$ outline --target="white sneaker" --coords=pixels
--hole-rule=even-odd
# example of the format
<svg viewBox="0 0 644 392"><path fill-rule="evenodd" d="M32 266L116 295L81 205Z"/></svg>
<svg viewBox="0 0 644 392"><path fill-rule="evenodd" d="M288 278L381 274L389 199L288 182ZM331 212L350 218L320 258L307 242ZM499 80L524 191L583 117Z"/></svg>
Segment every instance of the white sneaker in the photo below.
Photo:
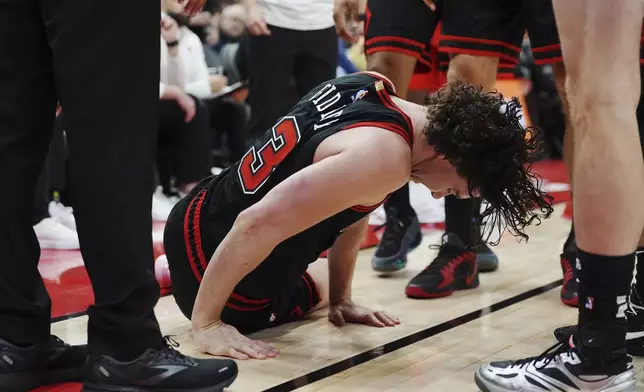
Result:
<svg viewBox="0 0 644 392"><path fill-rule="evenodd" d="M176 202L159 191L158 191L153 194L152 207L152 216L153 220L163 222L167 221L169 215Z"/></svg>
<svg viewBox="0 0 644 392"><path fill-rule="evenodd" d="M49 203L49 213L52 217L56 218L59 222L71 229L76 231L76 223L72 208L66 206L59 202L53 201Z"/></svg>
<svg viewBox="0 0 644 392"><path fill-rule="evenodd" d="M62 224L54 217L46 218L33 227L40 244L41 249L71 250L80 249L80 247L77 232Z"/></svg>
<svg viewBox="0 0 644 392"><path fill-rule="evenodd" d="M475 375L476 384L484 392L636 392L634 372L631 358L627 355L621 360L611 363L600 373L589 374L584 371L578 350L565 343L559 343L538 357L533 357L515 361L492 362L480 367Z"/></svg>

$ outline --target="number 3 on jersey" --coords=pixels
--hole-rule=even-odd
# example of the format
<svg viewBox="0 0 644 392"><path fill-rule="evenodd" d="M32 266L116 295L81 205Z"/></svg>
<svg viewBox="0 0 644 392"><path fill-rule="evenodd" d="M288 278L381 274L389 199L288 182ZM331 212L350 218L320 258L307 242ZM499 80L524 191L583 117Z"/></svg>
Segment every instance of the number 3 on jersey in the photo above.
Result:
<svg viewBox="0 0 644 392"><path fill-rule="evenodd" d="M257 151L254 145L243 157L238 167L238 174L244 194L255 194L268 179L273 171L294 148L300 140L300 133L295 117L289 116L281 119L272 129L272 138Z"/></svg>

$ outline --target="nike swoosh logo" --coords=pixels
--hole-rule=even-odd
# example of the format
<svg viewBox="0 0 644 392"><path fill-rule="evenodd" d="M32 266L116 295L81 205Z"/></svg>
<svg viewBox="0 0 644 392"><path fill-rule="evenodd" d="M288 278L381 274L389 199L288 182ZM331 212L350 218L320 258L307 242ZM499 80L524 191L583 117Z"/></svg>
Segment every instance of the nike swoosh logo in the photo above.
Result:
<svg viewBox="0 0 644 392"><path fill-rule="evenodd" d="M640 331L642 332L630 332L626 334L626 340L631 340L638 339L644 337L644 331Z"/></svg>
<svg viewBox="0 0 644 392"><path fill-rule="evenodd" d="M156 375L149 378L142 383L148 385L153 385L159 382L169 378L178 373L188 368L186 366L170 365L165 365L163 366L156 366L152 369L161 369L166 371Z"/></svg>

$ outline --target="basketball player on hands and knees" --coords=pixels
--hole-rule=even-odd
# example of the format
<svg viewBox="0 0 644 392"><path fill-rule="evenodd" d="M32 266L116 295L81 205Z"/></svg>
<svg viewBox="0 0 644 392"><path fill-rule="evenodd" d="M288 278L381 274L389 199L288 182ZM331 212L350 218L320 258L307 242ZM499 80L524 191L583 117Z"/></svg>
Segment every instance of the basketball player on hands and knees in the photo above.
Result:
<svg viewBox="0 0 644 392"><path fill-rule="evenodd" d="M491 223L484 227L509 229L513 234L525 238L524 227L551 214L550 199L540 191L535 176L529 169L537 143L521 124L517 99L507 102L499 95L483 93L475 86L453 83L430 95L425 106L398 99L390 81L376 73L360 73L336 78L313 89L253 145L243 159L217 176L206 178L176 205L166 225L164 243L172 276L174 297L183 313L192 320L193 335L207 353L245 359L275 357L277 349L242 335L297 319L316 309L329 305L329 318L334 324L359 323L380 327L397 325L397 318L355 305L351 299L351 282L358 251L368 223L366 217L390 194L410 180L425 184L437 198L452 194L462 198L480 195L490 203L482 215ZM319 255L328 248L328 260L318 260Z"/></svg>
<svg viewBox="0 0 644 392"><path fill-rule="evenodd" d="M476 374L477 385L485 392L534 391L596 391L613 392L636 391L635 371L626 347L628 297L635 260L635 252L644 224L644 167L637 127L636 110L640 93L639 54L644 3L640 0L610 2L599 0L553 0L568 77L566 82L574 136L573 195L575 228L577 240L579 271L579 308L578 329L570 338L541 356L513 362L497 362L483 366Z"/></svg>

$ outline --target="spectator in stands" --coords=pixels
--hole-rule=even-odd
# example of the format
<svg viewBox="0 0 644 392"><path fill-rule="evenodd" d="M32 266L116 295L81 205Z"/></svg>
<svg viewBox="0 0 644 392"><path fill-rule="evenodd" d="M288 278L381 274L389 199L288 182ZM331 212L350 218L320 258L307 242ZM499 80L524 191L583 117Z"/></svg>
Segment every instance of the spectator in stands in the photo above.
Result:
<svg viewBox="0 0 644 392"><path fill-rule="evenodd" d="M157 160L160 179L164 195L169 196L174 193L170 179L174 177L180 194L187 194L198 181L209 173L211 166L211 135L208 114L203 103L196 97L208 95L211 91L207 70L201 62L197 61L200 57L201 44L197 36L188 29L182 30L174 19L163 12L161 22L161 63L159 132ZM157 221L166 218L172 204L169 199L163 201L163 196L157 193L153 199L153 216Z"/></svg>
<svg viewBox="0 0 644 392"><path fill-rule="evenodd" d="M247 27L252 35L249 42L250 92L251 119L248 129L248 137L253 139L264 132L302 96L319 83L335 77L338 52L338 44L332 15L333 9L333 0L279 0L242 0L247 12ZM292 79L295 83L296 94L290 94Z"/></svg>
<svg viewBox="0 0 644 392"><path fill-rule="evenodd" d="M213 23L217 24L220 8L220 3L216 0L206 0L203 8L200 12L188 19L187 27L199 37L200 41L205 42L206 38Z"/></svg>
<svg viewBox="0 0 644 392"><path fill-rule="evenodd" d="M225 72L226 68L222 62L213 67L215 72L209 73L208 67L205 58L204 46L198 40L196 36L187 26L187 20L182 17L183 6L175 0L165 0L164 7L179 26L179 34L181 38L177 44L179 53L182 58L182 62L189 65L188 86L193 85L200 88L191 90L187 87L186 91L203 100L207 109L210 126L215 132L216 139L223 133L226 137L228 151L227 162L239 160L244 152L244 140L243 133L247 120L246 107L240 103L246 98L234 94L227 98L215 98L215 96L228 86L228 78Z"/></svg>

